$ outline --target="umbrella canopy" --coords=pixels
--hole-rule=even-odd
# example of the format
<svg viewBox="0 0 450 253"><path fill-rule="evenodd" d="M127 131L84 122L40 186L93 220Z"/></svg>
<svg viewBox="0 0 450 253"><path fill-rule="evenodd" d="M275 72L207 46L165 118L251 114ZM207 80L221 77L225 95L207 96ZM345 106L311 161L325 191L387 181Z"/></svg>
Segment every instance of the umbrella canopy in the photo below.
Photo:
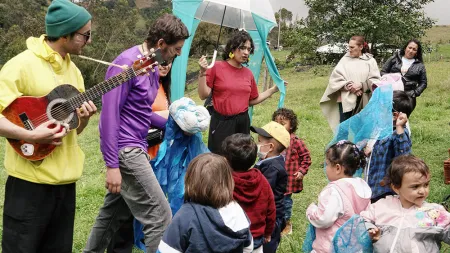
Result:
<svg viewBox="0 0 450 253"><path fill-rule="evenodd" d="M204 0L198 8L195 14L195 18L202 21L232 28L244 29L248 31L258 30L257 29L252 13L261 17L275 24L276 22L272 7L269 1L253 0Z"/></svg>

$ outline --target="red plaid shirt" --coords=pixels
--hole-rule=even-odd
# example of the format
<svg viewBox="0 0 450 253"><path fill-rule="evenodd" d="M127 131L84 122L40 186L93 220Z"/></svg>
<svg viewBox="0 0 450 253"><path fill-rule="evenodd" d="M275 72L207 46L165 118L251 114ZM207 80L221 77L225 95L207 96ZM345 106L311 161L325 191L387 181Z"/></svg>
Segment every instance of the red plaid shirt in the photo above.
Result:
<svg viewBox="0 0 450 253"><path fill-rule="evenodd" d="M285 161L285 167L288 177L287 190L285 194L297 193L303 190L303 179L299 180L295 179L294 173L300 172L304 175L306 175L311 164L311 160L310 153L303 141L293 133L291 133L290 145L286 151Z"/></svg>

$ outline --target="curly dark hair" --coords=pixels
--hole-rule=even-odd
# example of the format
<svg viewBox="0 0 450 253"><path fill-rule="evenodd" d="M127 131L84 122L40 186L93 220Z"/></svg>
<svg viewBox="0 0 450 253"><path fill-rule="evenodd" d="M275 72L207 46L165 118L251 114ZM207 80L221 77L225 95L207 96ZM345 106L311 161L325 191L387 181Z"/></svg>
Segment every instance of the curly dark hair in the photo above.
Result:
<svg viewBox="0 0 450 253"><path fill-rule="evenodd" d="M327 149L326 154L326 159L333 165L339 164L344 167L344 174L348 176L353 176L358 169L365 167L366 163L366 157L363 151L358 149L356 145L349 141L345 140L338 142Z"/></svg>
<svg viewBox="0 0 450 253"><path fill-rule="evenodd" d="M250 54L254 54L254 44L252 39L249 33L247 32L242 30L235 33L228 41L225 47L223 55L223 60L227 60L230 58L229 55L232 51L236 50L239 46L244 45L246 41L250 41L251 46L252 50L251 50Z"/></svg>
<svg viewBox="0 0 450 253"><path fill-rule="evenodd" d="M420 41L416 39L412 39L408 41L400 51L400 55L403 56L405 55L405 51L409 44L412 42L416 44L417 44L418 48L417 53L415 57L418 60L423 63L423 51L422 46Z"/></svg>
<svg viewBox="0 0 450 253"><path fill-rule="evenodd" d="M187 28L181 20L175 16L171 14L166 13L160 17L154 22L150 28L146 39L145 40L148 44L149 48L154 47L160 39L164 40L166 44L171 45L175 44L179 41L189 38L189 33Z"/></svg>
<svg viewBox="0 0 450 253"><path fill-rule="evenodd" d="M293 110L285 108L279 108L273 113L272 117L272 121L276 121L276 118L279 117L283 118L290 121L290 124L291 128L289 131L289 133L295 133L298 128L298 121L297 116L294 112Z"/></svg>

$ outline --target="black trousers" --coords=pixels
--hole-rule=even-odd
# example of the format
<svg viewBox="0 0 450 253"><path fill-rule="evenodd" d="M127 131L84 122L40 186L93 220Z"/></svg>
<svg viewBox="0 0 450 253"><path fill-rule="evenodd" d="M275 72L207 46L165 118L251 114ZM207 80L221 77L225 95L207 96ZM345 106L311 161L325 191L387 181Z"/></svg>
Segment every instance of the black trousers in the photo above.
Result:
<svg viewBox="0 0 450 253"><path fill-rule="evenodd" d="M107 253L132 253L134 242L134 232L133 225L134 217L131 215L129 219L122 224L122 225L119 229L114 235L107 249Z"/></svg>
<svg viewBox="0 0 450 253"><path fill-rule="evenodd" d="M250 119L247 111L236 115L230 116L225 116L220 114L214 110L211 116L210 128L209 129L208 147L211 152L216 154L220 154L221 150L221 145L224 139L229 136L236 133L250 134Z"/></svg>
<svg viewBox="0 0 450 253"><path fill-rule="evenodd" d="M9 176L6 183L3 219L2 253L72 253L74 218L75 215L76 187L75 183L64 185L50 185L33 183L17 178Z"/></svg>
<svg viewBox="0 0 450 253"><path fill-rule="evenodd" d="M352 118L353 111L347 112L344 113L343 110L342 103L338 103L339 110L340 116L340 123L341 123L350 118L351 116Z"/></svg>

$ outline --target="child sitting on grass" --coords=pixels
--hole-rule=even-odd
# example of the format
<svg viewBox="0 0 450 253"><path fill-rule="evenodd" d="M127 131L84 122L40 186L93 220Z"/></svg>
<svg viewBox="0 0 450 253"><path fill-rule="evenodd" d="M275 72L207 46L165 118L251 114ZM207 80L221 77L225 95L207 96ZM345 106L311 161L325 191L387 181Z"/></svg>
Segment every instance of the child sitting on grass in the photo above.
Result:
<svg viewBox="0 0 450 253"><path fill-rule="evenodd" d="M384 198L371 205L367 211L361 212L361 216L367 221L366 226L369 230L369 234L375 242L373 245L375 252L389 252L440 253L441 242L450 243L450 215L442 205L424 202L429 193L430 171L424 161L412 155L403 155L394 159L388 171L385 181L397 195Z"/></svg>
<svg viewBox="0 0 450 253"><path fill-rule="evenodd" d="M370 203L371 192L370 188L365 181L360 178L354 178L353 175L357 170L365 165L365 155L351 142L344 140L338 142L330 147L326 152L326 173L329 183L321 192L319 196L317 205L313 203L307 208L306 213L308 219L315 228L316 237L312 246L313 252L320 253L328 253L332 247L332 240L337 230L348 220L355 214L360 214L360 212L366 210Z"/></svg>
<svg viewBox="0 0 450 253"><path fill-rule="evenodd" d="M246 134L237 133L226 138L222 143L222 155L226 158L232 169L233 178L235 183L233 197L240 205L244 210L249 218L251 223L250 228L253 237L254 245L254 249L253 253L259 253L263 252L263 244L271 241L271 235L274 229L276 216L275 202L271 187L264 176L258 169L252 168L257 156L257 146L253 139L250 135Z"/></svg>
<svg viewBox="0 0 450 253"><path fill-rule="evenodd" d="M281 240L281 232L285 226L284 212L285 208L284 203L284 195L286 191L287 179L287 174L285 170L285 160L280 154L289 146L290 136L288 131L280 124L273 121L260 128L251 126L250 130L258 134L258 156L261 160L254 166L261 171L271 186L274 196L276 208L276 221L274 230L271 236L271 241L263 245L263 253L275 253Z"/></svg>
<svg viewBox="0 0 450 253"><path fill-rule="evenodd" d="M292 234L292 225L291 220L293 203L292 194L301 192L303 189L303 178L307 173L311 164L311 158L310 153L302 139L299 138L295 133L297 129L298 125L297 115L290 109L285 108L281 108L273 113L272 120L284 126L286 130L290 133L290 142L289 146L284 153L285 155L285 167L288 177L287 187L284 199L285 205L285 212L286 226L281 235L283 236L288 234Z"/></svg>

